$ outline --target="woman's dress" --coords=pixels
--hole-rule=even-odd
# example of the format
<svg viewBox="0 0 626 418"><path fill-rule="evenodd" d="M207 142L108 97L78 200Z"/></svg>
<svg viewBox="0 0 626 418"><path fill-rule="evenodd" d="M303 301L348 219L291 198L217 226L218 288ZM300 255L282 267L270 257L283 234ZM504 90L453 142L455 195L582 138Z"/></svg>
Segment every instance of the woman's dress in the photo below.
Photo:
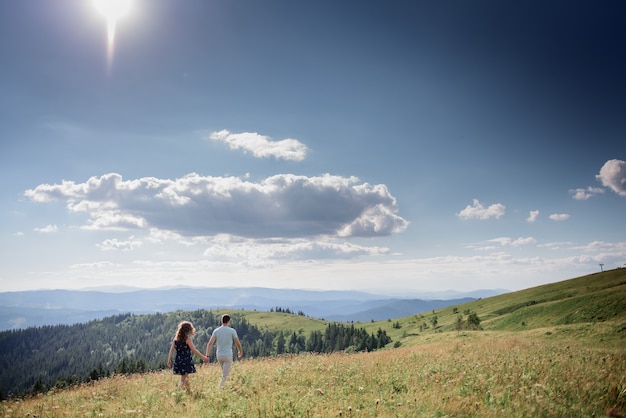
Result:
<svg viewBox="0 0 626 418"><path fill-rule="evenodd" d="M183 375L197 372L196 371L195 366L192 359L192 353L190 348L186 342L181 342L175 341L176 355L173 368L173 374Z"/></svg>

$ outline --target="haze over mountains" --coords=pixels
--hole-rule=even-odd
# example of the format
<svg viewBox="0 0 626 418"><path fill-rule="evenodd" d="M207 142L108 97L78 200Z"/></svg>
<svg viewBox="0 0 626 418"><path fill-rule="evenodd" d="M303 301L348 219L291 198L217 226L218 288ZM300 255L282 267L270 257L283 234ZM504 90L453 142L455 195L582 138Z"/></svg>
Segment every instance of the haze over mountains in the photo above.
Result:
<svg viewBox="0 0 626 418"><path fill-rule="evenodd" d="M143 289L73 290L43 290L0 293L0 331L48 325L79 323L127 312L139 314L185 310L230 308L265 311L278 307L296 312L301 312L308 316L334 321L355 322L390 319L433 310L507 292L502 289L476 291L463 293L452 291L437 293L424 293L413 299L393 298L356 291L317 291L286 289L254 288L200 288L178 287L176 288Z"/></svg>

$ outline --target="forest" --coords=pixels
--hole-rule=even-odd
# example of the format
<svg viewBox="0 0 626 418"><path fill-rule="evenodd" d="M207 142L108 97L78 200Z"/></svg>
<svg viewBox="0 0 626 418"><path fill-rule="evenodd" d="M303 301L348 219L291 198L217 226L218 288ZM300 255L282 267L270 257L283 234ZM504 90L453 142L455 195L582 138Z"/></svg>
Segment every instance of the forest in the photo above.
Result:
<svg viewBox="0 0 626 418"><path fill-rule="evenodd" d="M167 354L178 323L183 320L191 321L198 332L192 339L197 348L203 352L214 328L219 327L221 315L207 310L183 311L145 315L121 314L81 324L47 326L0 332L0 399L38 393L117 374L142 373L166 368ZM376 333L369 333L363 328L356 328L354 324L328 323L323 331L315 330L306 335L303 330L296 331L260 329L246 320L245 315L236 312L231 315L243 347L246 358L274 356L289 353L295 354L303 352L324 353L339 351L372 351L385 346L392 340L380 327ZM276 312L292 313L277 307Z"/></svg>

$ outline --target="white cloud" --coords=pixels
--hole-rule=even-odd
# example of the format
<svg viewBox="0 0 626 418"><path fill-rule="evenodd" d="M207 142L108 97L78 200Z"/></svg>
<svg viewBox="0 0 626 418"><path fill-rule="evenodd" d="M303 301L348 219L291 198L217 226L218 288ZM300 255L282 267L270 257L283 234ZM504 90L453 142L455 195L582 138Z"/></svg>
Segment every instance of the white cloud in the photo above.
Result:
<svg viewBox="0 0 626 418"><path fill-rule="evenodd" d="M585 189L581 188L573 189L569 191L572 196L575 200L586 200L598 194L604 193L604 189L600 188L588 187Z"/></svg>
<svg viewBox="0 0 626 418"><path fill-rule="evenodd" d="M362 256L373 256L389 254L389 249L381 247L368 247L342 242L337 242L329 240L317 240L313 241L300 239L286 240L258 240L244 239L225 235L221 235L214 238L210 246L205 250L204 254L209 260L225 262L230 261L234 263L255 267L268 267L278 265L282 265L286 262L296 262L329 259L351 259Z"/></svg>
<svg viewBox="0 0 626 418"><path fill-rule="evenodd" d="M77 269L83 270L87 269L88 270L109 268L114 266L113 263L106 261L99 261L101 262L85 263L81 263L69 265L70 269Z"/></svg>
<svg viewBox="0 0 626 418"><path fill-rule="evenodd" d="M536 239L532 237L519 237L519 238L511 242L512 247L513 246L519 246L535 244L537 243Z"/></svg>
<svg viewBox="0 0 626 418"><path fill-rule="evenodd" d="M498 237L500 238L496 238L488 240L488 242L494 242L499 244L503 246L505 245L509 245L511 242L511 238L505 237Z"/></svg>
<svg viewBox="0 0 626 418"><path fill-rule="evenodd" d="M604 186L611 188L616 193L622 196L626 196L626 162L621 160L614 159L612 160L608 160L602 167L599 174L596 175L596 179L600 180Z"/></svg>
<svg viewBox="0 0 626 418"><path fill-rule="evenodd" d="M141 246L142 242L135 239L132 235L127 241L121 241L115 238L113 239L107 239L100 244L96 246L104 251L119 250L125 251L129 251Z"/></svg>
<svg viewBox="0 0 626 418"><path fill-rule="evenodd" d="M534 244L538 241L532 237L520 237L514 240L508 237L500 237L498 238L491 239L487 241L490 242L498 243L502 246L506 246L509 245L517 247L518 246Z"/></svg>
<svg viewBox="0 0 626 418"><path fill-rule="evenodd" d="M36 232L43 233L52 233L57 232L58 228L56 225L47 225L46 227L40 228L34 228L35 233Z"/></svg>
<svg viewBox="0 0 626 418"><path fill-rule="evenodd" d="M547 248L551 250L560 250L569 248L573 244L570 242L550 242L546 243L540 244L537 246L540 248Z"/></svg>
<svg viewBox="0 0 626 418"><path fill-rule="evenodd" d="M223 130L218 132L214 132L209 135L212 140L224 142L232 149L240 149L251 152L256 158L266 158L273 157L279 159L298 161L304 160L309 149L298 140L289 138L277 141L272 141L270 137L256 133L247 132L239 133L232 133L227 130Z"/></svg>
<svg viewBox="0 0 626 418"><path fill-rule="evenodd" d="M539 215L539 210L532 210L529 212L529 216L526 220L530 223L535 222Z"/></svg>
<svg viewBox="0 0 626 418"><path fill-rule="evenodd" d="M472 219L476 219L485 220L490 218L494 218L498 219L505 214L505 206L499 203L490 205L489 207L484 207L477 199L473 199L473 204L468 206L464 209L455 215L464 220Z"/></svg>
<svg viewBox="0 0 626 418"><path fill-rule="evenodd" d="M329 174L313 177L284 174L272 176L256 183L233 177L208 177L192 173L174 180L149 177L132 180L123 180L120 174L112 173L92 178L83 183L64 181L60 184L42 184L25 192L25 196L36 202L65 201L70 212L86 213L88 218L85 229L125 229L163 230L184 236L198 237L225 234L251 238L283 237L288 238L330 236L382 236L404 231L409 222L397 215L397 202L384 185L373 185L362 183L355 177L346 178Z"/></svg>
<svg viewBox="0 0 626 418"><path fill-rule="evenodd" d="M622 254L626 253L626 242L621 242L615 243L599 241L594 241L582 246L572 246L571 249L576 250L587 252L617 253L621 253Z"/></svg>
<svg viewBox="0 0 626 418"><path fill-rule="evenodd" d="M551 220L558 221L564 221L570 218L570 215L568 214L560 214L557 213L549 215L549 219Z"/></svg>

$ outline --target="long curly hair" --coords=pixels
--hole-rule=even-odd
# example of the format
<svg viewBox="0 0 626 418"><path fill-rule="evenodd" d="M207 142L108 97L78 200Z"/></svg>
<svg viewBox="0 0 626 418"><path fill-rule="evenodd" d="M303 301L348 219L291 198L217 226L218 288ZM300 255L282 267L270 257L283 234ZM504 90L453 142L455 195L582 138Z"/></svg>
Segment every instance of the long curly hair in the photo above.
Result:
<svg viewBox="0 0 626 418"><path fill-rule="evenodd" d="M175 340L179 342L185 342L186 340L189 335L195 335L196 331L194 327L191 322L187 321L183 321L179 323L176 335Z"/></svg>

